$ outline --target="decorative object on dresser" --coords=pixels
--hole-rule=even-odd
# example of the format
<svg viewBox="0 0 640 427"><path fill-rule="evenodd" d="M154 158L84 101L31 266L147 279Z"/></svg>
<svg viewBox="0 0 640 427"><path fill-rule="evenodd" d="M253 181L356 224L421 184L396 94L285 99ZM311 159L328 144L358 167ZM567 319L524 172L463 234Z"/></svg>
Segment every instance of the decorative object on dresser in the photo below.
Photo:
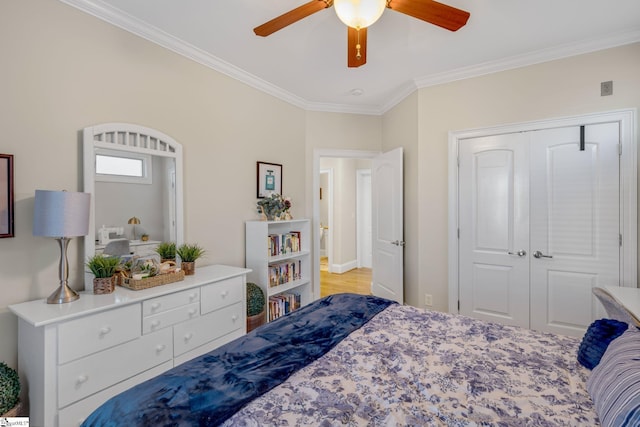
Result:
<svg viewBox="0 0 640 427"><path fill-rule="evenodd" d="M310 251L311 243L310 220L305 219L297 220L269 221L249 221L245 223L246 231L245 235L246 267L252 270L249 274L249 280L262 288L267 300L267 321L270 321L313 301L313 289L311 277L312 272Z"/></svg>
<svg viewBox="0 0 640 427"><path fill-rule="evenodd" d="M96 255L87 260L86 265L94 276L93 285L93 290L94 294L107 294L112 293L115 289L115 276L118 267L121 263L120 258L115 256Z"/></svg>
<svg viewBox="0 0 640 427"><path fill-rule="evenodd" d="M14 417L19 415L20 406L19 402L20 390L20 382L18 374L15 370L7 365L3 362L0 362L0 415L4 417Z"/></svg>
<svg viewBox="0 0 640 427"><path fill-rule="evenodd" d="M155 251L160 257L162 262L169 261L175 261L176 257L176 244L173 242L162 242L156 247Z"/></svg>
<svg viewBox="0 0 640 427"><path fill-rule="evenodd" d="M195 264L196 260L203 256L206 251L197 244L188 244L186 243L181 245L176 248L176 254L180 257L181 261L181 267L185 274L186 275L191 275L195 274Z"/></svg>
<svg viewBox="0 0 640 427"><path fill-rule="evenodd" d="M7 238L14 237L14 204L13 181L13 155L7 154L0 154L0 238Z"/></svg>
<svg viewBox="0 0 640 427"><path fill-rule="evenodd" d="M90 194L77 192L58 191L36 190L35 195L33 227L33 236L53 237L58 241L61 254L59 266L59 275L60 285L58 289L47 298L47 303L52 304L66 303L78 299L80 295L68 286L68 274L69 270L67 254L67 249L71 238L88 235L89 228L89 216Z"/></svg>
<svg viewBox="0 0 640 427"><path fill-rule="evenodd" d="M248 281L247 286L246 294L247 306L247 333L260 326L266 322L266 302L264 294L261 288L254 283Z"/></svg>
<svg viewBox="0 0 640 427"><path fill-rule="evenodd" d="M282 172L283 168L281 164L263 162L257 161L257 198L262 198L267 197L273 193L280 194L282 193Z"/></svg>
<svg viewBox="0 0 640 427"><path fill-rule="evenodd" d="M134 216L135 217L131 217L128 221L128 224L132 225L132 231L133 239L131 240L137 240L136 237L136 225L138 225L141 223L140 219Z"/></svg>
<svg viewBox="0 0 640 427"><path fill-rule="evenodd" d="M218 347L245 334L245 286L247 269L221 265L207 265L199 268L198 275L186 277L184 281L139 291L118 287L111 296L84 294L79 302L63 307L45 305L40 300L11 305L8 309L18 316L18 371L28 395L29 417L32 426L60 427L78 426L89 413L113 396L133 386Z"/></svg>

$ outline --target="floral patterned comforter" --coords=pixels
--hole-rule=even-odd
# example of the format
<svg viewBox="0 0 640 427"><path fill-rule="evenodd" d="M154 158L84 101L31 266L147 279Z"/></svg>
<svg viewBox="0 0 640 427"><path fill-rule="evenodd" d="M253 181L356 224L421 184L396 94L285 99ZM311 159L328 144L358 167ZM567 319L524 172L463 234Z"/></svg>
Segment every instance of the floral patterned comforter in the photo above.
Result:
<svg viewBox="0 0 640 427"><path fill-rule="evenodd" d="M285 382L249 403L222 425L229 426L507 426L595 426L599 423L585 385L589 371L577 363L576 355L579 339L488 323L466 317L422 310L408 306L392 305L342 341L326 354L291 376Z"/></svg>

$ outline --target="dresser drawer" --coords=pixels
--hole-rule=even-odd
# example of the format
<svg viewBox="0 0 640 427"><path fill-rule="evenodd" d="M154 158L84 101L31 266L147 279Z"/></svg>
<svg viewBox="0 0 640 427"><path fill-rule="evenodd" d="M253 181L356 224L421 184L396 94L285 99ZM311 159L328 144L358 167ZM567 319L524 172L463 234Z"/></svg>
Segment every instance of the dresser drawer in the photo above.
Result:
<svg viewBox="0 0 640 427"><path fill-rule="evenodd" d="M140 338L95 354L58 367L58 407L61 408L160 364L172 359L172 336L171 329L166 329L156 333L145 335Z"/></svg>
<svg viewBox="0 0 640 427"><path fill-rule="evenodd" d="M143 326L142 325L143 334L151 333L174 324L186 321L199 316L200 307L198 302L194 302L194 303L175 308L152 316L144 317L142 322Z"/></svg>
<svg viewBox="0 0 640 427"><path fill-rule="evenodd" d="M165 372L173 367L172 361L169 361L149 369L138 375L118 383L115 385L92 395L64 408L59 411L58 423L59 427L79 427L86 418L96 409L110 398L142 382L152 378Z"/></svg>
<svg viewBox="0 0 640 427"><path fill-rule="evenodd" d="M142 316L148 316L153 315L185 305L199 301L200 297L199 287L194 289L190 289L172 294L143 301L142 306Z"/></svg>
<svg viewBox="0 0 640 427"><path fill-rule="evenodd" d="M58 363L61 364L131 340L141 335L141 309L140 304L133 304L124 307L84 317L60 324L58 328L59 343L58 348Z"/></svg>
<svg viewBox="0 0 640 427"><path fill-rule="evenodd" d="M237 303L232 305L190 321L174 326L174 353L176 356L200 346L212 340L227 334L244 326L243 307L242 303Z"/></svg>
<svg viewBox="0 0 640 427"><path fill-rule="evenodd" d="M205 314L223 307L239 302L243 301L244 283L244 277L235 277L201 287L201 313Z"/></svg>

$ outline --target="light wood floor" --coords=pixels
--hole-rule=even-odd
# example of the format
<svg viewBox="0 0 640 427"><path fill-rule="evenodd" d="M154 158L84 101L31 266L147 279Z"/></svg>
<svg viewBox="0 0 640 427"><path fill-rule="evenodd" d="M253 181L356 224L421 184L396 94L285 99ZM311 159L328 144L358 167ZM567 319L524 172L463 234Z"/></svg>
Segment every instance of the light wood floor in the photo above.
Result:
<svg viewBox="0 0 640 427"><path fill-rule="evenodd" d="M327 258L322 256L320 264L320 285L321 297L334 294L347 292L352 293L370 295L371 273L371 269L365 268L354 269L341 274L329 273L327 270Z"/></svg>

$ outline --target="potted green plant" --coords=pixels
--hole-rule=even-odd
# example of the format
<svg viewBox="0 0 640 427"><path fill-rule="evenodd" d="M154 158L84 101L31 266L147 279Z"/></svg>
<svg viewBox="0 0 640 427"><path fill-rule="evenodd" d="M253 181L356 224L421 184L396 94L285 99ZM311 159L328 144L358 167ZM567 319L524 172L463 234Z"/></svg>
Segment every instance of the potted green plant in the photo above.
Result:
<svg viewBox="0 0 640 427"><path fill-rule="evenodd" d="M154 251L159 254L162 262L169 261L175 261L176 255L176 244L173 242L161 242Z"/></svg>
<svg viewBox="0 0 640 427"><path fill-rule="evenodd" d="M87 260L86 265L90 271L94 274L93 286L94 294L105 294L112 293L115 289L114 276L120 263L120 258L112 256L105 256L101 254L97 254Z"/></svg>
<svg viewBox="0 0 640 427"><path fill-rule="evenodd" d="M180 257L181 261L181 267L185 274L186 275L193 275L195 272L195 261L204 255L205 250L197 244L185 244L187 243L181 245L176 248L176 254Z"/></svg>
<svg viewBox="0 0 640 427"><path fill-rule="evenodd" d="M4 362L0 362L0 415L7 417L14 417L19 416L19 406L20 384L19 377L16 371L8 366Z"/></svg>
<svg viewBox="0 0 640 427"><path fill-rule="evenodd" d="M246 294L247 304L246 308L247 312L246 327L248 333L252 330L265 323L266 319L266 301L263 290L259 286L254 283L248 282L246 285Z"/></svg>

